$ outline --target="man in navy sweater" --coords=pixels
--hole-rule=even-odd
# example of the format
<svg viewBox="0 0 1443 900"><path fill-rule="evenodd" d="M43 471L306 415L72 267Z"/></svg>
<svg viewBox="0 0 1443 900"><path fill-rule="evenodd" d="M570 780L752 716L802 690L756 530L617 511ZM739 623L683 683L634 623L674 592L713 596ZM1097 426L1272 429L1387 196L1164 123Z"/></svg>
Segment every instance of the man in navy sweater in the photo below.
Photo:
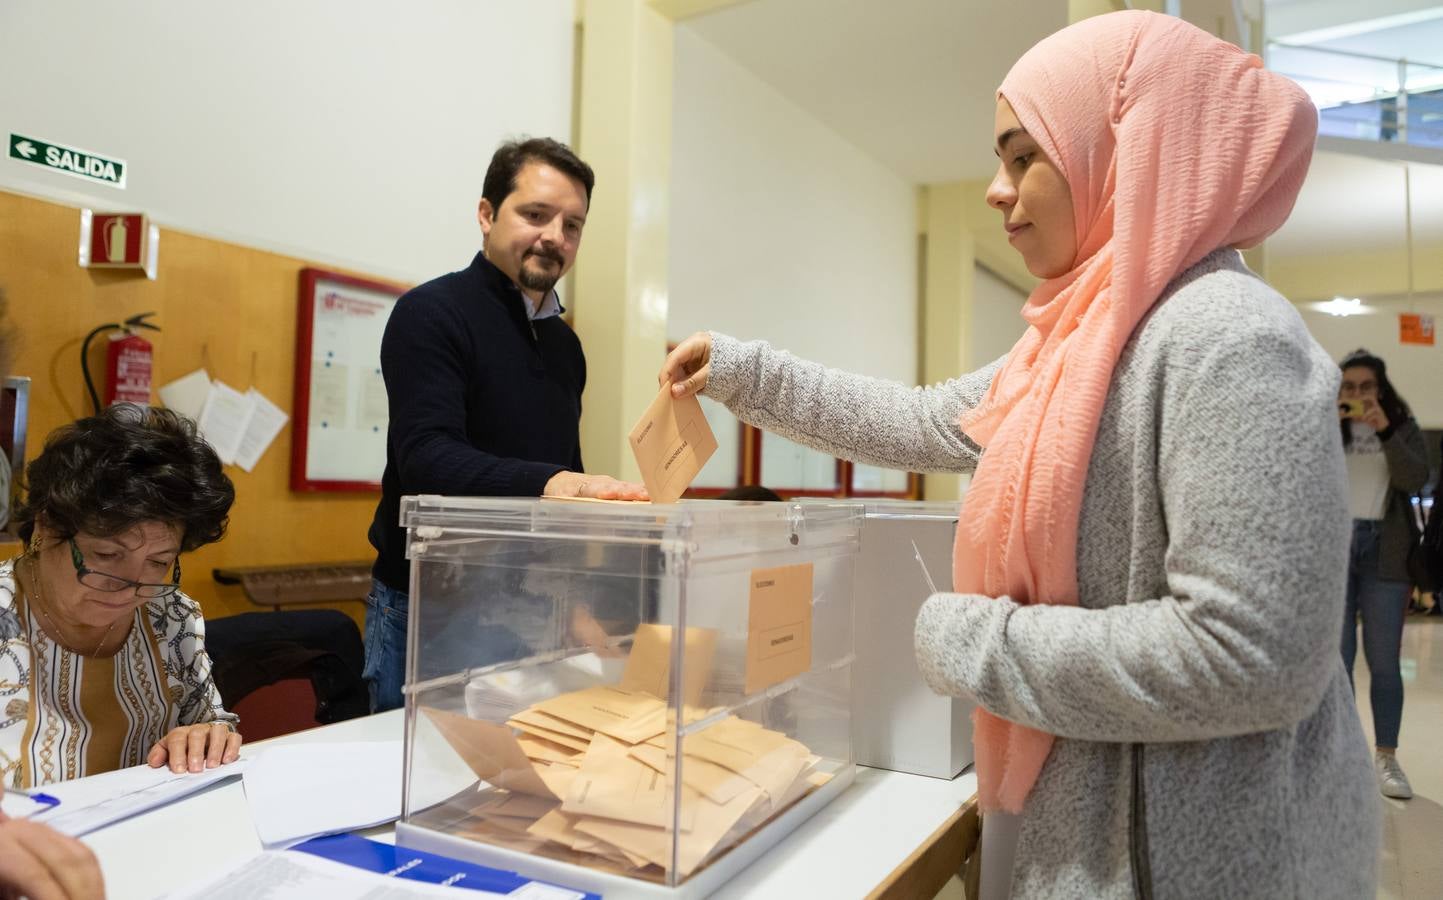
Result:
<svg viewBox="0 0 1443 900"><path fill-rule="evenodd" d="M564 321L554 285L572 266L579 247L594 183L593 170L564 145L548 138L502 144L489 164L477 212L484 245L469 267L418 286L398 300L385 329L380 357L391 412L381 497L369 536L378 553L367 610L365 671L373 712L402 706L409 582L404 533L399 524L399 501L402 495L579 496L606 499L646 499L644 488L603 476L583 475L578 426L587 368L578 337Z"/></svg>

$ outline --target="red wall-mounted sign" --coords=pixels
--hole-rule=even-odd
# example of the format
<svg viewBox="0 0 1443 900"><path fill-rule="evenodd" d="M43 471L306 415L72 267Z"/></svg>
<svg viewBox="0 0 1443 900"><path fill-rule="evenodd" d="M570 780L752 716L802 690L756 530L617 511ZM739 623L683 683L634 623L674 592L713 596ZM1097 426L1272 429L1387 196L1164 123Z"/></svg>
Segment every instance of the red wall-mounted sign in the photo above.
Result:
<svg viewBox="0 0 1443 900"><path fill-rule="evenodd" d="M143 270L147 277L155 279L158 260L159 230L144 213L100 212L84 209L81 212L79 263L84 268L101 268Z"/></svg>
<svg viewBox="0 0 1443 900"><path fill-rule="evenodd" d="M1410 314L1406 313L1399 316L1400 326L1400 342L1404 344L1413 344L1431 346L1435 345L1435 331L1434 316L1425 314Z"/></svg>
<svg viewBox="0 0 1443 900"><path fill-rule="evenodd" d="M92 222L90 249L91 267L138 267L143 264L142 249L147 222L144 214L120 213L95 213Z"/></svg>

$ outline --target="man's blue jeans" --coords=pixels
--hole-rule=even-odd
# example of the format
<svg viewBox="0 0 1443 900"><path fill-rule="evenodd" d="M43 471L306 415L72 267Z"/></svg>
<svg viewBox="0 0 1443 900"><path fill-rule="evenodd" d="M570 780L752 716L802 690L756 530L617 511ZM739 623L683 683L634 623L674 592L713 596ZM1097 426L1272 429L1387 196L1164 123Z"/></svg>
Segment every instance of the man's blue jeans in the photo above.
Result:
<svg viewBox="0 0 1443 900"><path fill-rule="evenodd" d="M1404 698L1400 661L1401 643L1409 591L1408 582L1379 578L1378 561L1382 523L1374 520L1354 520L1342 644L1343 659L1351 681L1357 646L1357 624L1361 617L1364 651L1370 675L1370 694L1376 747L1397 748Z"/></svg>
<svg viewBox="0 0 1443 900"><path fill-rule="evenodd" d="M424 621L421 633L426 642L423 657L417 660L417 677L420 681L472 668L522 659L531 653L529 647L509 627L485 620L478 609L464 604L431 603L422 614ZM373 578L373 587L367 598L364 677L369 687L372 713L403 707L404 703L403 687L407 676L407 637L409 614L409 595Z"/></svg>
<svg viewBox="0 0 1443 900"><path fill-rule="evenodd" d="M373 713L401 707L403 703L402 687L405 680L409 598L405 592L392 589L377 579L373 579L373 588L368 596L365 629L365 659L363 676L369 685L371 709Z"/></svg>

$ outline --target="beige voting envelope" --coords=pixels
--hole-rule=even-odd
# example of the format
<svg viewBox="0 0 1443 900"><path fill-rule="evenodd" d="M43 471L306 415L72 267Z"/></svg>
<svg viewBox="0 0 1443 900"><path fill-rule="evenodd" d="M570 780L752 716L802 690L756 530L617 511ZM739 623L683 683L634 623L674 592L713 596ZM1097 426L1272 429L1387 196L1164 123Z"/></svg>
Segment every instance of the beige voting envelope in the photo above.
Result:
<svg viewBox="0 0 1443 900"><path fill-rule="evenodd" d="M678 399L672 398L669 384L664 386L629 433L629 441L646 487L653 503L664 504L676 502L718 447L717 443L694 394Z"/></svg>
<svg viewBox="0 0 1443 900"><path fill-rule="evenodd" d="M623 850L592 836L579 833L571 845L574 850L585 853L593 853L603 857L613 862L622 863L633 868L643 868L648 865L648 861L641 857L630 854Z"/></svg>
<svg viewBox="0 0 1443 900"><path fill-rule="evenodd" d="M563 733L537 727L514 719L508 721L509 725L529 736L568 748L577 753L583 753L589 744L589 739L579 739Z"/></svg>
<svg viewBox="0 0 1443 900"><path fill-rule="evenodd" d="M684 787L683 807L696 805L694 828L677 835L678 873L688 875L703 862L735 825L764 796L758 789L752 788L725 804L717 804ZM608 820L586 818L576 821L575 830L601 838L631 854L642 857L666 869L671 869L672 830Z"/></svg>
<svg viewBox="0 0 1443 900"><path fill-rule="evenodd" d="M648 694L607 686L595 686L583 690L556 696L535 705L536 710L585 728L589 728L630 744L641 743L666 731L666 707L663 701Z"/></svg>
<svg viewBox="0 0 1443 900"><path fill-rule="evenodd" d="M556 801L528 795L496 791L487 796L483 803L473 809L474 813L492 817L498 817L536 820L557 807Z"/></svg>
<svg viewBox="0 0 1443 900"><path fill-rule="evenodd" d="M588 743L594 730L583 728L537 711L533 709L527 709L512 716L509 722L514 725L526 724L552 732L570 736Z"/></svg>
<svg viewBox="0 0 1443 900"><path fill-rule="evenodd" d="M795 744L805 756L805 748L780 733L764 729L754 723L730 717L697 733L685 736L682 740L682 753L688 757L697 757L744 776L756 772L764 759L771 753L789 744Z"/></svg>
<svg viewBox="0 0 1443 900"><path fill-rule="evenodd" d="M744 690L750 694L806 672L811 666L811 646L813 567L811 563L754 570L750 573L750 589L747 654Z"/></svg>
<svg viewBox="0 0 1443 900"><path fill-rule="evenodd" d="M675 792L664 775L628 755L628 745L599 734L588 751L563 800L561 810L566 814L602 818L660 827L668 825L674 812ZM681 828L689 830L694 809L683 808Z"/></svg>
<svg viewBox="0 0 1443 900"><path fill-rule="evenodd" d="M422 706L423 711L457 753L480 778L491 784L514 792L552 799L560 799L561 794L552 789L527 757L516 737L508 727L458 714Z"/></svg>
<svg viewBox="0 0 1443 900"><path fill-rule="evenodd" d="M794 741L789 742L763 757L756 766L744 775L767 794L770 812L775 812L795 798L792 792L799 781L805 784L805 777L811 766L809 753L806 747Z"/></svg>
<svg viewBox="0 0 1443 900"><path fill-rule="evenodd" d="M517 738L519 744L530 760L548 763L555 763L575 767L579 766L583 754L569 747L554 743L545 739L523 734Z"/></svg>
<svg viewBox="0 0 1443 900"><path fill-rule="evenodd" d="M732 798L754 786L753 782L722 767L697 757L684 757L681 767L682 783L720 805L729 802ZM639 744L630 748L629 754L649 767L670 777L675 767L675 758L668 755L664 749L648 744Z"/></svg>
<svg viewBox="0 0 1443 900"><path fill-rule="evenodd" d="M637 626L635 636L620 683L623 689L647 693L665 700L669 698L672 627L664 625L642 624ZM710 676L718 633L714 629L685 628L683 703L693 707L699 703Z"/></svg>
<svg viewBox="0 0 1443 900"><path fill-rule="evenodd" d="M580 835L573 829L577 818L556 810L552 810L541 817L528 827L527 831L536 836L570 847Z"/></svg>
<svg viewBox="0 0 1443 900"><path fill-rule="evenodd" d="M535 770L536 774L541 780L551 794L558 798L565 796L578 770L568 765L554 764L550 765L538 764Z"/></svg>

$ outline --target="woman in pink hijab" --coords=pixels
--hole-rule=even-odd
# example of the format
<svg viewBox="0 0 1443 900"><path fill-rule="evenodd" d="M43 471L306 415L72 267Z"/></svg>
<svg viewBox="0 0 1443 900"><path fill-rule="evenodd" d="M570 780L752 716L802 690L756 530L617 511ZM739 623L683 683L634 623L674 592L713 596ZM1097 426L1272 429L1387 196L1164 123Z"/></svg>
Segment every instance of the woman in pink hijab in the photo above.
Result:
<svg viewBox="0 0 1443 900"><path fill-rule="evenodd" d="M1239 255L1284 224L1306 173L1316 132L1316 112L1303 91L1240 50L1174 17L1124 11L1085 20L1040 42L1014 66L998 92L994 146L1001 162L987 197L1031 272L1043 280L1021 311L1029 329L1007 356L977 372L923 389L829 370L759 343L704 332L687 339L669 356L660 376L678 395L703 389L746 421L843 458L916 471L974 472L956 537L954 589L927 599L915 625L918 664L933 689L977 701L975 751L984 821L984 895L1110 897L1364 897L1374 893L1379 813L1367 749L1335 644L1349 544L1344 468L1336 421L1337 368L1310 337L1292 306L1247 269Z"/></svg>

